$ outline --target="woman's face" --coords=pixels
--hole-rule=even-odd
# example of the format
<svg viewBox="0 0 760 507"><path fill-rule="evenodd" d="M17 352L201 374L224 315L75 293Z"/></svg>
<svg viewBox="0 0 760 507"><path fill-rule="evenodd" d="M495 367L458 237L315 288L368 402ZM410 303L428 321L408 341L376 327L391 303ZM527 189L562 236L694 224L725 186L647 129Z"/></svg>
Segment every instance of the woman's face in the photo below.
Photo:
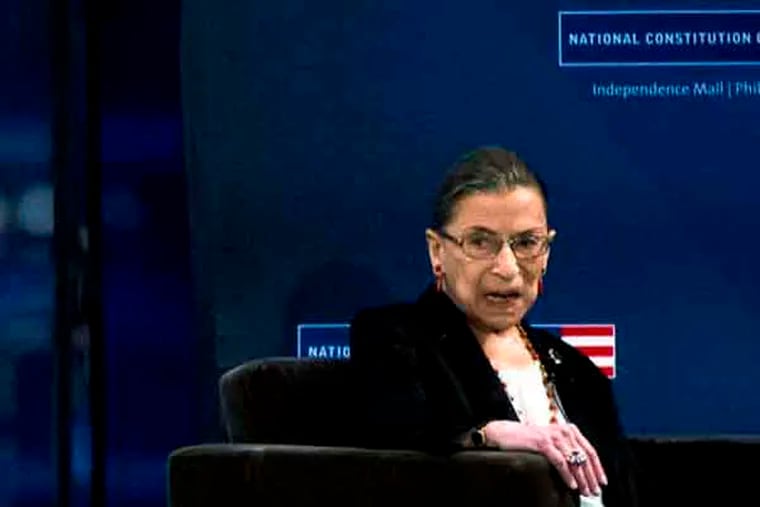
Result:
<svg viewBox="0 0 760 507"><path fill-rule="evenodd" d="M507 243L492 259L479 259L468 257L456 241L444 238L437 231L427 230L427 238L431 263L441 267L444 275L444 290L465 313L471 325L482 331L489 332L501 331L518 324L536 300L539 280L547 266L548 252L529 259L517 259ZM528 187L518 187L509 190L477 193L462 198L455 207L452 218L443 229L445 233L454 238L460 238L470 235L475 231L482 231L487 234L496 233L506 238L525 237L545 238L548 234L546 213L543 200L538 190Z"/></svg>

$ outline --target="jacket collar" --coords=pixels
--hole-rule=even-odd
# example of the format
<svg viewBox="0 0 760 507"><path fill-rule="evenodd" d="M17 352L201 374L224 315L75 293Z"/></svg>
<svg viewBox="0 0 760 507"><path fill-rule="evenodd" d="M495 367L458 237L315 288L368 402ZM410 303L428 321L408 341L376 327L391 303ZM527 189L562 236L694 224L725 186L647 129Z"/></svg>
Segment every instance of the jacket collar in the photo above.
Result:
<svg viewBox="0 0 760 507"><path fill-rule="evenodd" d="M477 345L477 340L471 330L464 313L447 294L439 291L431 284L424 291L417 300L417 305L423 316L425 328L430 332L425 333L429 339L434 341L463 340L472 341ZM527 335L528 339L538 355L551 381L555 381L557 377L561 372L564 360L561 348L557 346L557 338L545 331L531 326L527 319L522 319L521 324ZM485 358L481 350L481 355Z"/></svg>

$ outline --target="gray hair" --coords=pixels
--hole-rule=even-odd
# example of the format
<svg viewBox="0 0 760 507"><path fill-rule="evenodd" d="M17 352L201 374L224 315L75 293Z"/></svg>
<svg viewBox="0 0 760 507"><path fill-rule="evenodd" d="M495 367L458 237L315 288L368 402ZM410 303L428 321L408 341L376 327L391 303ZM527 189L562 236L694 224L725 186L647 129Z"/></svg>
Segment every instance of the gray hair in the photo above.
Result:
<svg viewBox="0 0 760 507"><path fill-rule="evenodd" d="M536 174L532 172L516 153L497 146L495 147L488 146L478 148L464 155L450 168L439 189L434 201L432 223L432 228L437 230L443 228L451 220L456 206L463 198L476 193L485 192L490 193L522 187L532 188L538 191L543 201L545 210L548 206L546 189L544 184Z"/></svg>

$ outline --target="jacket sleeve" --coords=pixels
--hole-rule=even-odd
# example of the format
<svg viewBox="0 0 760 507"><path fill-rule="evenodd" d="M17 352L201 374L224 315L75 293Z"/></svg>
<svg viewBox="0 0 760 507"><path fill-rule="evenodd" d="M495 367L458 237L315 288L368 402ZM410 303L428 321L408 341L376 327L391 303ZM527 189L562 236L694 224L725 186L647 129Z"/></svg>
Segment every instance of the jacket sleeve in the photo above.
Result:
<svg viewBox="0 0 760 507"><path fill-rule="evenodd" d="M368 446L387 448L418 449L436 453L447 453L473 446L471 435L474 428L464 427L452 427L448 422L436 416L426 389L424 362L412 332L398 311L376 310L361 311L352 319L350 331L351 360L357 383L361 417L361 433Z"/></svg>

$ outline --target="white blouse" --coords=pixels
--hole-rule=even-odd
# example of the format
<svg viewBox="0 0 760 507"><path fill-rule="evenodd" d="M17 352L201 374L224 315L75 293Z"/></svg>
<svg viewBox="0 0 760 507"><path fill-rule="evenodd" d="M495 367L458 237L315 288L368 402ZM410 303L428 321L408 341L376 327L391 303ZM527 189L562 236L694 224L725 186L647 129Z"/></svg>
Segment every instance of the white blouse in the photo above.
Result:
<svg viewBox="0 0 760 507"><path fill-rule="evenodd" d="M526 367L497 370L497 373L514 408L520 421L536 425L548 425L551 420L551 406L543 380L543 374L538 361L534 361ZM601 496L586 496L580 495L580 507L603 507ZM566 422L561 412L556 411L557 422Z"/></svg>

